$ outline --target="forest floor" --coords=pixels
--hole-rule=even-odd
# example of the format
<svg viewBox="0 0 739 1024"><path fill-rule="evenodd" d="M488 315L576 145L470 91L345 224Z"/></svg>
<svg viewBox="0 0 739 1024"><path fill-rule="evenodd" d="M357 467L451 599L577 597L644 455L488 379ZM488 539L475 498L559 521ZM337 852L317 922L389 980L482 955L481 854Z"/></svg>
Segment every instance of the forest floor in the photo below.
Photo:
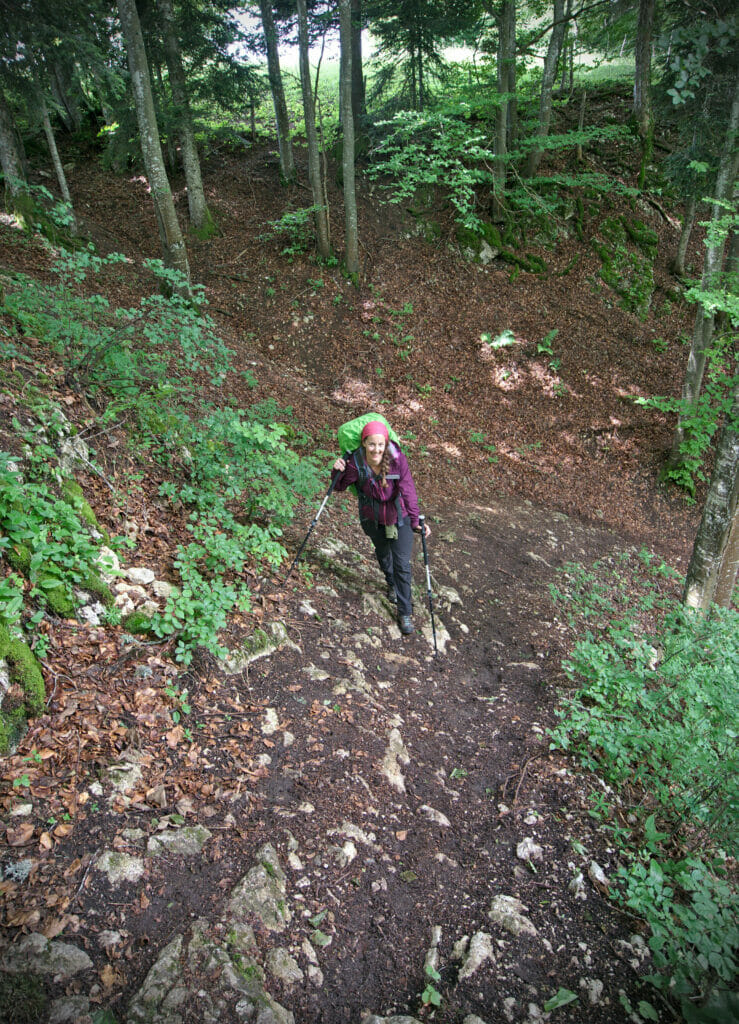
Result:
<svg viewBox="0 0 739 1024"><path fill-rule="evenodd" d="M174 666L166 649L128 642L119 629L57 622L50 629L48 714L34 722L20 749L2 765L6 829L0 854L3 870L21 856L33 862L25 882L5 881L3 932L10 949L31 931L84 948L92 964L70 980L47 980L48 995L86 998L77 1016L106 1007L118 1022L137 1019L131 1003L163 949L178 935L190 942L194 923L223 944L228 896L270 842L286 874L283 929L257 926L249 956L266 972L266 987L299 1024L358 1024L364 1014L396 1012L456 1024L472 1013L488 1023L540 1019L545 1002L565 987L579 998L553 1012L559 1022L614 1022L630 1019L621 998L652 1001L663 1021L674 1017L644 982L643 927L608 899L607 887L587 879L591 860L612 873L618 855L588 812L591 781L547 743L572 633L559 623L548 589L559 567L645 546L684 572L700 513L657 479L672 434L669 418L634 403L634 395L679 394L692 316L666 266L679 238L676 220L641 200L633 212L659 234L653 303L644 322L625 312L598 277L599 258L563 226L555 247L528 245L549 267L538 276L495 261L484 267L460 256L444 204L430 212L443 230L433 245L423 240L409 212L382 204L378 186L360 188L361 281L356 289L335 269L281 254L283 240L265 236L268 222L311 201L305 187L280 188L274 156L255 148L244 155L212 154L205 167L206 191L221 234L189 246L193 279L205 285L210 311L234 351L235 371L221 396L203 385L203 401L275 399L327 454L327 479L339 423L367 410L380 409L402 437L432 531L429 548L443 652L433 658L422 564L416 568L418 633L400 638L349 501L333 499L318 526L301 571L284 586L278 577L258 581L254 611L234 617L229 638L235 647L258 626L283 621L291 642L236 676L202 656L186 672ZM82 225L101 252L123 251L134 263L104 271L99 282L115 304L127 305L152 285L139 260L158 256L156 225L144 181L106 173L93 161L78 161L69 176ZM85 478L85 491L102 524L118 533L125 519L139 524L138 546L128 560L171 578L173 547L186 531L157 496L160 472L136 461L114 431L96 453L119 490L116 502L98 476ZM104 849L137 856L142 842L183 822L206 825L211 837L201 851L145 858L141 879L115 888L95 866ZM186 1004L157 1008L154 1020L206 1021L206 1002L221 1021L248 1019L233 993L214 995L223 967L212 964L193 979ZM1 228L1 266L46 276L49 256ZM498 894L519 898L533 930L515 938L488 915ZM585 209L584 237L628 206L612 197ZM124 796L108 791L108 768L121 761L138 765L137 782ZM466 976L460 939L488 935L491 955ZM429 948L437 948L439 1008L422 1003ZM84 399L53 378L71 419L83 425L91 415ZM173 689L188 690L190 732L172 722ZM274 948L287 949L301 976L275 969ZM22 797L30 803L30 833L9 816ZM527 837L542 849L542 859L517 857L517 845ZM296 548L315 510L308 508L287 542ZM483 340L507 330L516 343L497 351ZM341 238L340 196L331 191L333 231ZM627 148L607 156L631 180ZM587 876L579 894L568 887L579 870ZM550 354L539 347L555 327ZM0 1019L19 1021L15 1007Z"/></svg>

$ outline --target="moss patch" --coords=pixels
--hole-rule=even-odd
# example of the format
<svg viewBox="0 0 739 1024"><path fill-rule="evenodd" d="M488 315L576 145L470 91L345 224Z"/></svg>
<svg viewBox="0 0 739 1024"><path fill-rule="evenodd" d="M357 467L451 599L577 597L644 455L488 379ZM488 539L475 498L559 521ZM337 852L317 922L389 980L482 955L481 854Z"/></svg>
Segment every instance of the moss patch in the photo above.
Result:
<svg viewBox="0 0 739 1024"><path fill-rule="evenodd" d="M81 588L98 598L105 607L109 608L114 605L114 596L109 587L93 569L87 568L83 573L83 577L80 584Z"/></svg>
<svg viewBox="0 0 739 1024"><path fill-rule="evenodd" d="M27 718L37 716L43 712L45 704L45 685L38 660L25 642L20 639L12 637L6 627L0 623L0 659L7 664L10 684L19 687L22 693L22 704L8 707L7 703L0 712L0 753L5 753L18 742L25 729Z"/></svg>
<svg viewBox="0 0 739 1024"><path fill-rule="evenodd" d="M98 527L98 520L93 510L89 504L85 499L81 486L74 480L70 478L65 478L62 482L61 488L63 495L67 501L84 520L91 526Z"/></svg>
<svg viewBox="0 0 739 1024"><path fill-rule="evenodd" d="M0 623L0 657L8 663L10 682L21 686L26 707L31 715L39 715L44 707L45 687L39 663L32 651L24 641L12 637L6 627Z"/></svg>
<svg viewBox="0 0 739 1024"><path fill-rule="evenodd" d="M122 624L126 631L134 635L149 635L153 633L153 623L151 617L140 611L134 611L123 620Z"/></svg>
<svg viewBox="0 0 739 1024"><path fill-rule="evenodd" d="M43 980L37 975L29 974L10 974L0 973L0 1024L36 1024L40 1021L45 1020L47 1015L48 999Z"/></svg>

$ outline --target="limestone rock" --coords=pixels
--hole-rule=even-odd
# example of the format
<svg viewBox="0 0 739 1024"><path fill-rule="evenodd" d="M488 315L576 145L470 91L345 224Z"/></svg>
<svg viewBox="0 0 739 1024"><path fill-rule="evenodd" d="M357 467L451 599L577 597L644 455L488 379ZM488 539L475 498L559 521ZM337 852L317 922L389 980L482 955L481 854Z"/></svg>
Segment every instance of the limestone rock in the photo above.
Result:
<svg viewBox="0 0 739 1024"><path fill-rule="evenodd" d="M486 960L494 960L494 951L490 934L481 931L474 934L471 939L468 953L459 974L460 981L471 976Z"/></svg>
<svg viewBox="0 0 739 1024"><path fill-rule="evenodd" d="M89 1013L90 1007L89 999L81 994L57 999L51 1005L47 1024L77 1024Z"/></svg>
<svg viewBox="0 0 739 1024"><path fill-rule="evenodd" d="M147 844L147 853L151 856L158 856L164 854L173 854L183 856L195 856L200 854L204 846L212 838L212 833L205 827L200 825L185 826L176 830L164 831L151 836Z"/></svg>
<svg viewBox="0 0 739 1024"><path fill-rule="evenodd" d="M124 574L131 583L143 586L147 586L153 583L156 577L154 572L150 569L145 567L131 567L124 570Z"/></svg>
<svg viewBox="0 0 739 1024"><path fill-rule="evenodd" d="M51 941L39 933L32 933L24 936L7 948L0 960L0 970L10 974L27 973L48 975L65 980L93 967L92 960L85 952L72 944L59 941Z"/></svg>
<svg viewBox="0 0 739 1024"><path fill-rule="evenodd" d="M269 931L283 932L293 917L287 905L285 877L274 848L269 842L258 851L258 862L237 885L232 892L228 906L230 915L238 921L242 921L248 916L256 916Z"/></svg>
<svg viewBox="0 0 739 1024"><path fill-rule="evenodd" d="M267 965L270 972L287 986L291 986L304 980L304 975L297 962L290 954L288 950L281 947L271 949L267 957Z"/></svg>
<svg viewBox="0 0 739 1024"><path fill-rule="evenodd" d="M420 810L429 821L440 826L440 827L447 828L451 827L451 824L448 818L441 812L428 805L421 805Z"/></svg>
<svg viewBox="0 0 739 1024"><path fill-rule="evenodd" d="M515 936L526 935L536 936L537 932L532 922L522 912L529 909L513 896L499 895L493 898L488 916L493 922L499 924L508 931Z"/></svg>
<svg viewBox="0 0 739 1024"><path fill-rule="evenodd" d="M543 858L543 851L541 846L536 843L532 838L527 837L517 845L516 853L518 858L524 861L541 861Z"/></svg>
<svg viewBox="0 0 739 1024"><path fill-rule="evenodd" d="M179 1024L181 1017L176 1011L187 1000L187 991L182 984L182 967L180 962L183 940L182 935L177 935L162 951L157 960L147 974L142 987L134 998L129 1008L126 1024Z"/></svg>
<svg viewBox="0 0 739 1024"><path fill-rule="evenodd" d="M411 761L404 745L399 730L395 727L388 735L388 744L382 765L382 772L392 786L400 792L405 792L405 782L399 764L407 765Z"/></svg>
<svg viewBox="0 0 739 1024"><path fill-rule="evenodd" d="M111 885L115 886L125 883L138 881L143 875L145 870L142 858L117 851L108 850L102 853L95 863L97 869L106 874Z"/></svg>

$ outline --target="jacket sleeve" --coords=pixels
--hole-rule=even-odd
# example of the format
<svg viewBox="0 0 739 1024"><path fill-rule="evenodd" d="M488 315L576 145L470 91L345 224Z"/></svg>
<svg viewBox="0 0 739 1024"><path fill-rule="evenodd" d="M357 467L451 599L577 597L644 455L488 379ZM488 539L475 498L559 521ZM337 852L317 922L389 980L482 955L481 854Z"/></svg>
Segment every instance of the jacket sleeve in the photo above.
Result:
<svg viewBox="0 0 739 1024"><path fill-rule="evenodd" d="M344 491L352 484L357 483L359 478L356 466L348 454L342 457L346 460L346 468L341 474L334 470L332 473L332 479L337 478L333 489L338 492Z"/></svg>
<svg viewBox="0 0 739 1024"><path fill-rule="evenodd" d="M399 479L398 483L404 506L409 517L412 529L417 529L419 525L419 517L418 500L415 486L406 456L400 451L398 459L398 463Z"/></svg>

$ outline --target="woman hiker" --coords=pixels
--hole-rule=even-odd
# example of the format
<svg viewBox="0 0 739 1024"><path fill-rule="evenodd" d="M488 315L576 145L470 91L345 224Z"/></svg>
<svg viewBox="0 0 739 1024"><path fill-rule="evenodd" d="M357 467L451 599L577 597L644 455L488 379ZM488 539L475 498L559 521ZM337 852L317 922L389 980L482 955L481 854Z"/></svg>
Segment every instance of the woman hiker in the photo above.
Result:
<svg viewBox="0 0 739 1024"><path fill-rule="evenodd" d="M390 439L387 427L383 422L372 420L362 428L360 447L347 458L339 457L333 465L334 474L339 474L333 489L341 492L354 483L357 487L360 523L364 533L372 540L378 562L387 582L387 598L397 606L397 620L401 633L407 635L413 632L411 593L411 560L414 531L420 532L417 494L406 457ZM430 527L425 523L425 536L430 536Z"/></svg>

